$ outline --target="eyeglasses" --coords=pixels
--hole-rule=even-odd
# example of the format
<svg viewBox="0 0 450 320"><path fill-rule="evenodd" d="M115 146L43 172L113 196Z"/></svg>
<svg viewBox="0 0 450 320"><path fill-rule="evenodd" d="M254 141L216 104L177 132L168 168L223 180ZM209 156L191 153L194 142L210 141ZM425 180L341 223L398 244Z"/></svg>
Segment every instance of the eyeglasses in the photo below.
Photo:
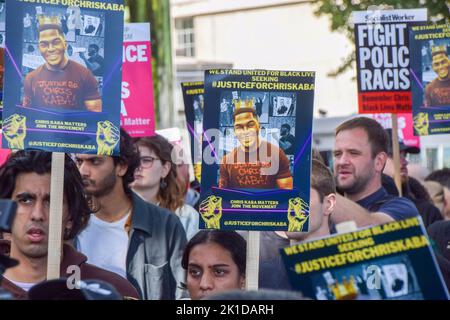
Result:
<svg viewBox="0 0 450 320"><path fill-rule="evenodd" d="M152 167L155 160L159 160L161 159L149 156L143 156L145 157L140 157L140 167L144 168L145 169L150 168Z"/></svg>

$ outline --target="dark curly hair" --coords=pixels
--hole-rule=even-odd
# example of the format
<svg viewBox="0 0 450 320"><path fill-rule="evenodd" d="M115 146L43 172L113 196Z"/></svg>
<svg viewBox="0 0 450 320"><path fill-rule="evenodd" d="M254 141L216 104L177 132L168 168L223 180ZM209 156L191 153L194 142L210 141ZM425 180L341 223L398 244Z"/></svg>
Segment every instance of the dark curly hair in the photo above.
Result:
<svg viewBox="0 0 450 320"><path fill-rule="evenodd" d="M121 128L120 131L120 156L113 156L114 165L120 164L129 166L125 174L122 179L123 183L123 187L125 192L128 196L131 196L132 192L131 188L129 186L134 180L134 175L135 171L139 166L140 162L140 158L138 149L130 135L126 131Z"/></svg>
<svg viewBox="0 0 450 320"><path fill-rule="evenodd" d="M90 215L89 198L85 193L82 178L74 161L65 153L64 180L64 196L67 202L68 208L69 219L72 223L72 228L64 230L64 240L70 240L75 238L86 226ZM29 151L25 151L21 150L11 154L7 160L0 168L0 198L11 198L15 188L17 176L22 173L35 173L41 175L51 173L52 154L48 152L35 150Z"/></svg>

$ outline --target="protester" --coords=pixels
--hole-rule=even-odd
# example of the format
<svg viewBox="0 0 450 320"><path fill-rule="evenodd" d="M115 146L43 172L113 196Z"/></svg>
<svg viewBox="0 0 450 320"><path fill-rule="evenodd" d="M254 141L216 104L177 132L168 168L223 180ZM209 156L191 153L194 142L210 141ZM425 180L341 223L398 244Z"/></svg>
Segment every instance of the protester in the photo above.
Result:
<svg viewBox="0 0 450 320"><path fill-rule="evenodd" d="M426 227L434 222L442 219L439 209L434 206L430 197L426 189L416 179L409 177L408 170L408 162L405 156L409 153L414 154L418 154L421 150L417 147L405 145L402 139L399 139L400 172L399 172L401 180L402 196L407 198L413 202L421 216ZM388 156L386 164L383 172L392 178L395 176L395 167L393 157L393 152L392 145L389 141ZM392 130L388 128L387 132L391 142L392 141ZM398 193L394 193L395 196L398 196Z"/></svg>
<svg viewBox="0 0 450 320"><path fill-rule="evenodd" d="M444 192L444 205L443 207L442 214L445 220L450 220L450 168L445 168L438 170L434 171L428 175L425 179L425 181L434 181L439 183L443 186Z"/></svg>
<svg viewBox="0 0 450 320"><path fill-rule="evenodd" d="M139 149L140 157L140 165L137 169L134 175L135 179L131 186L133 190L145 200L174 212L180 219L186 232L187 239L191 238L199 231L199 214L194 208L189 205L184 203L184 186L182 187L177 179L178 177L176 166L172 159L174 155L173 151L174 147L168 140L158 134L154 136L142 138L138 139L136 143Z"/></svg>
<svg viewBox="0 0 450 320"><path fill-rule="evenodd" d="M238 289L243 289L245 284L246 260L246 241L238 233L215 230L200 230L188 243L183 255L182 264L183 268L187 270L186 286L192 299L196 300L204 298L210 295L226 291Z"/></svg>
<svg viewBox="0 0 450 320"><path fill-rule="evenodd" d="M418 211L412 202L408 199L389 195L382 186L381 176L387 160L388 137L382 126L375 120L364 117L358 117L349 120L338 126L336 130L333 157L334 171L337 187L344 196L337 195L336 207L332 216L333 223L336 224L347 221L354 221L358 227L372 226L397 220L401 220L418 215Z"/></svg>
<svg viewBox="0 0 450 320"><path fill-rule="evenodd" d="M177 216L167 210L147 202L142 199L130 189L129 184L133 182L135 172L139 165L139 153L131 138L125 131L121 130L120 139L120 155L115 157L84 154L76 154L76 160L85 186L86 192L98 202L99 211L91 215L88 227L77 237L77 245L81 252L87 255L90 262L94 264L116 272L126 278L137 288L142 299L176 299L183 298L185 294L180 285L185 278L185 273L181 266L181 260L186 240L185 232L182 225Z"/></svg>
<svg viewBox="0 0 450 320"><path fill-rule="evenodd" d="M6 270L1 287L12 294L17 299L27 299L27 291L36 284L46 279L47 269L50 191L50 180L52 164L52 153L37 151L18 151L10 156L7 161L0 169L0 198L12 199L17 202L17 211L10 237L11 241L1 240L1 252L10 252L10 257L18 261L19 265ZM66 154L65 158L64 175L62 227L62 240L71 241L85 226L88 220L90 211L83 187L82 179L73 161ZM114 286L124 297L138 298L137 292L129 282L114 273L107 271L86 263L87 258L68 244L63 245L60 273L63 277L72 277L75 269L79 271L80 280L95 279L107 282Z"/></svg>
<svg viewBox="0 0 450 320"><path fill-rule="evenodd" d="M444 187L439 183L435 181L424 181L423 184L427 191L432 201L432 202L439 210L444 220L445 218L444 214L443 216L444 202Z"/></svg>
<svg viewBox="0 0 450 320"><path fill-rule="evenodd" d="M290 245L292 239L296 242L301 241L305 241L330 235L330 217L334 209L336 193L335 185L333 176L327 167L320 161L312 159L311 170L310 204L309 211L310 213L309 232L279 232L265 231L261 232L260 247L260 260L259 283L259 288L276 289L291 289L288 278L279 250Z"/></svg>

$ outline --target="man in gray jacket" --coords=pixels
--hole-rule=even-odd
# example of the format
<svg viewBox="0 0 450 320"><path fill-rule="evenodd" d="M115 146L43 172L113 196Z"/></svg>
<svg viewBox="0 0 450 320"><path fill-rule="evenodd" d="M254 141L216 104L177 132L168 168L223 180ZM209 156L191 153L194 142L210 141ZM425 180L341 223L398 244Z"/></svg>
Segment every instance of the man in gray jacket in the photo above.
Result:
<svg viewBox="0 0 450 320"><path fill-rule="evenodd" d="M185 282L185 272L181 265L182 254L187 241L185 233L181 223L176 215L167 210L146 202L130 190L129 185L134 179L134 171L140 164L139 152L126 132L121 129L120 148L120 156L116 157L82 154L76 155L76 161L84 182L86 192L94 197L96 210L91 215L88 225L79 235L76 242L78 249L88 257L89 263L96 265L117 273L128 279L137 289L142 299L179 299L187 297L187 292L181 288L181 282Z"/></svg>

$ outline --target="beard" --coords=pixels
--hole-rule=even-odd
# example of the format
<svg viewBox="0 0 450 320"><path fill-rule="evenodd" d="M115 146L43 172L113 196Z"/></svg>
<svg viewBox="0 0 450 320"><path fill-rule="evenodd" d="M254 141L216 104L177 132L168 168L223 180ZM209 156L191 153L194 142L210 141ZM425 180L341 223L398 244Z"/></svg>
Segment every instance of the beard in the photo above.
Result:
<svg viewBox="0 0 450 320"><path fill-rule="evenodd" d="M101 180L97 182L95 180L87 179L83 179L83 184L84 182L86 192L87 194L97 198L105 196L109 194L114 188L116 184L117 180L116 173L115 175L115 170L112 170L111 173L110 173Z"/></svg>
<svg viewBox="0 0 450 320"><path fill-rule="evenodd" d="M352 183L344 185L340 183L338 178L337 175L335 179L336 181L336 185L339 191L350 195L356 194L364 190L367 185L371 179L372 177L372 172L367 172L366 174L362 175L354 175L354 179Z"/></svg>

